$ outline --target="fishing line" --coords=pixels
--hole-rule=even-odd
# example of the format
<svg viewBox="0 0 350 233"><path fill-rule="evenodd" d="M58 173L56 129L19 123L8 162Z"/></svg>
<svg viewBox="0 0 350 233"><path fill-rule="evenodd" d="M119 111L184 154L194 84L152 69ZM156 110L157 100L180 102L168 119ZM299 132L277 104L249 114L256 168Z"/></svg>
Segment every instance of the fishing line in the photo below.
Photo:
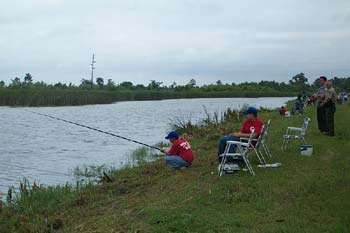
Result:
<svg viewBox="0 0 350 233"><path fill-rule="evenodd" d="M141 145L154 149L161 151L161 149L157 147L149 145L139 141L135 140L119 135L109 132L102 130L89 126L78 123L54 116L49 115L28 110L24 110L30 112L32 112L31 113L43 116L56 120L71 124L85 128L92 130L108 135L122 139L127 141Z"/></svg>

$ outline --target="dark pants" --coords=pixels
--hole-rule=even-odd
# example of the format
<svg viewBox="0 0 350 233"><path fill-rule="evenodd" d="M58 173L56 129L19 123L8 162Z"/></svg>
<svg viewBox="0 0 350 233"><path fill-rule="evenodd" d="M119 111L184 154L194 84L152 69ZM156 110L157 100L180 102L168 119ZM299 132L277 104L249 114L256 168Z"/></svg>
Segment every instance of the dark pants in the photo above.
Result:
<svg viewBox="0 0 350 233"><path fill-rule="evenodd" d="M325 115L325 107L323 106L318 106L317 109L317 113L318 129L322 132L326 132Z"/></svg>
<svg viewBox="0 0 350 233"><path fill-rule="evenodd" d="M240 141L240 138L230 135L228 135L223 137L219 140L218 149L218 159L220 163L222 158L222 157L219 156L224 153L226 147L227 141ZM233 144L230 148L229 153L234 153L236 149L236 146L234 145ZM228 157L227 160L227 162L236 162L231 158L233 157Z"/></svg>
<svg viewBox="0 0 350 233"><path fill-rule="evenodd" d="M334 120L335 108L336 108L334 103L328 103L330 104L326 104L324 108L325 114L325 132L330 136L334 136Z"/></svg>

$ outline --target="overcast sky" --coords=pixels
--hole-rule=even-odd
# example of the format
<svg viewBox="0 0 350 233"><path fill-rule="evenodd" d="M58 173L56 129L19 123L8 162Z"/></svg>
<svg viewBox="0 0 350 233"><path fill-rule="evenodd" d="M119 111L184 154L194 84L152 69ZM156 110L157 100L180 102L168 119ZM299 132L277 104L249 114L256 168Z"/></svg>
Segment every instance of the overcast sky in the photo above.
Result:
<svg viewBox="0 0 350 233"><path fill-rule="evenodd" d="M151 78L169 83L185 83L193 77L201 84L214 82L219 79L225 82L235 82L268 80L287 81L296 73L303 72L312 80L322 74L329 76L350 76L350 0L244 0L239 1L227 0L86 0L2 0L0 11L0 80L10 80L17 76L22 78L29 71L36 80L42 80L48 82L68 82L79 83L82 78L89 78L90 73L89 68L92 53L96 52L96 77L111 78L117 82L128 80L137 83L148 83Z"/></svg>

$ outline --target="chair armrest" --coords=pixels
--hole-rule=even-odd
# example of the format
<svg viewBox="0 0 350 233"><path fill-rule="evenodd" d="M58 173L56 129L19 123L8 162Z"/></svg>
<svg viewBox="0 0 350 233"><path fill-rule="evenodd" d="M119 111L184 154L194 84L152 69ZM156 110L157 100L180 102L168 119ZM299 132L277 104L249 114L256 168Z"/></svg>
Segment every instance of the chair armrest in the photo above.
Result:
<svg viewBox="0 0 350 233"><path fill-rule="evenodd" d="M238 141L227 141L227 144L236 145L245 146L243 147L248 147L249 145L249 144L244 142Z"/></svg>
<svg viewBox="0 0 350 233"><path fill-rule="evenodd" d="M295 131L303 131L303 129L302 128L294 127L288 127L288 130Z"/></svg>
<svg viewBox="0 0 350 233"><path fill-rule="evenodd" d="M250 138L240 138L240 141L247 141L248 143L249 139ZM257 139L255 138L253 139L250 140L252 141L257 141Z"/></svg>

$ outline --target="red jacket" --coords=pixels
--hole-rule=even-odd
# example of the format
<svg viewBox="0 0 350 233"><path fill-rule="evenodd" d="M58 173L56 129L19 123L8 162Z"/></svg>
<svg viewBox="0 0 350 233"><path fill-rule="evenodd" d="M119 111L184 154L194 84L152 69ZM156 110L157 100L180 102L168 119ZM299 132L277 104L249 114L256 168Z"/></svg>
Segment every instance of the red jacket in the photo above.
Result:
<svg viewBox="0 0 350 233"><path fill-rule="evenodd" d="M178 139L172 143L172 147L170 149L167 153L167 155L176 155L181 157L181 158L191 164L194 158L193 152L190 145L185 139L181 138L180 138Z"/></svg>
<svg viewBox="0 0 350 233"><path fill-rule="evenodd" d="M249 120L249 119L245 121L244 122L240 130L241 133L250 134L254 128L256 137L259 137L260 133L261 134L264 123L260 118L256 118L255 120Z"/></svg>

